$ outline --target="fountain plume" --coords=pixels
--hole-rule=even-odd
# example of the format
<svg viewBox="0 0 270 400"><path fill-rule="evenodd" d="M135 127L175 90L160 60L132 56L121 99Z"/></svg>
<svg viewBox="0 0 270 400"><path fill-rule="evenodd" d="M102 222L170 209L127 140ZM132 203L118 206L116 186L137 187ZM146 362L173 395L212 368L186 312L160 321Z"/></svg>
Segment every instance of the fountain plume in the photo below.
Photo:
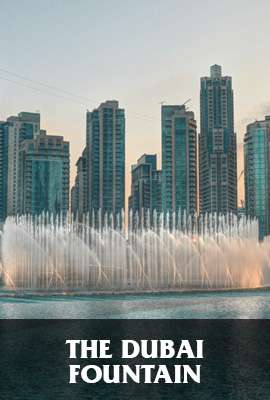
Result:
<svg viewBox="0 0 270 400"><path fill-rule="evenodd" d="M244 217L240 219L231 214L219 216L215 214L192 216L180 211L176 213L144 213L144 218L140 219L138 214L129 213L129 229L125 233L123 212L116 216L99 212L84 215L81 222L69 216L60 215L56 217L47 213L39 216L19 216L7 218L1 236L1 268L5 286L10 289L37 290L60 290L103 291L127 291L197 289L253 288L267 284L264 271L269 268L270 244L268 240L262 243L258 242L258 221Z"/></svg>

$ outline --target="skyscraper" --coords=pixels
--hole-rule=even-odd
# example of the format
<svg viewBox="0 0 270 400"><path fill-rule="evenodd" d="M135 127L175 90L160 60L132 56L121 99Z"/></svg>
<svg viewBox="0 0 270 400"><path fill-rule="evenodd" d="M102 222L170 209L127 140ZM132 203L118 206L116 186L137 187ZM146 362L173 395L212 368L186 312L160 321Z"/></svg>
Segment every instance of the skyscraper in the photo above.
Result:
<svg viewBox="0 0 270 400"><path fill-rule="evenodd" d="M76 164L77 172L74 185L71 190L71 210L74 216L81 220L83 215L87 209L87 152L85 148L82 154L79 158Z"/></svg>
<svg viewBox="0 0 270 400"><path fill-rule="evenodd" d="M244 140L244 157L245 179L245 192L246 214L249 216L258 218L259 224L259 235L261 240L266 235L270 233L270 116L266 116L264 121L257 121L248 125Z"/></svg>
<svg viewBox="0 0 270 400"><path fill-rule="evenodd" d="M63 137L59 136L47 135L45 131L41 131L41 134L32 139L27 139L22 142L19 153L19 172L18 187L19 195L18 199L19 203L19 213L24 214L38 215L43 212L47 212L55 214L62 212L64 214L68 211L69 207L69 142L64 141Z"/></svg>
<svg viewBox="0 0 270 400"><path fill-rule="evenodd" d="M7 189L8 169L8 127L6 122L0 122L0 223L4 221L7 215Z"/></svg>
<svg viewBox="0 0 270 400"><path fill-rule="evenodd" d="M199 135L199 160L200 182L200 211L209 213L216 212L218 213L237 212L237 158L236 135L234 131L234 109L232 83L231 77L223 76L220 65L213 65L210 69L210 77L205 77L201 78L200 104L201 110L201 131Z"/></svg>
<svg viewBox="0 0 270 400"><path fill-rule="evenodd" d="M38 113L21 112L16 116L9 117L7 120L8 124L8 188L7 211L8 215L15 215L19 211L18 200L19 193L18 192L18 185L19 163L19 153L20 147L22 143L25 139L32 139L39 135L40 131L40 114Z"/></svg>
<svg viewBox="0 0 270 400"><path fill-rule="evenodd" d="M151 222L154 209L158 213L162 212L161 178L161 171L157 169L157 159L156 155L143 154L138 160L136 165L132 165L131 172L131 194L129 198L129 211L132 211L134 217L137 212L140 222L143 216L145 221L148 212L149 212Z"/></svg>
<svg viewBox="0 0 270 400"><path fill-rule="evenodd" d="M196 123L193 112L187 111L185 105L163 105L162 108L162 203L164 211L177 211L182 210L189 214L194 214L197 210L197 142Z"/></svg>
<svg viewBox="0 0 270 400"><path fill-rule="evenodd" d="M89 212L101 210L102 214L107 212L116 215L125 207L125 118L124 109L119 108L118 101L107 101L91 112L87 111L87 179L88 191L87 208Z"/></svg>

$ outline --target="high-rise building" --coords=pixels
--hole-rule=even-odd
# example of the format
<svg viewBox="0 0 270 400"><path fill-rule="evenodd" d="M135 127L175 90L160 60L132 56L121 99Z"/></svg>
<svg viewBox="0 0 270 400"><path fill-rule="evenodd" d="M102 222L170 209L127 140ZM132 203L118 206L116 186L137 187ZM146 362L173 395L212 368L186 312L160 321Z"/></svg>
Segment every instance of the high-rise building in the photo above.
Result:
<svg viewBox="0 0 270 400"><path fill-rule="evenodd" d="M19 159L19 153L20 147L22 143L25 139L32 139L39 135L40 131L40 114L38 113L21 112L16 116L9 117L7 120L8 124L8 188L7 211L7 215L15 215L19 211L18 200L19 195L18 190Z"/></svg>
<svg viewBox="0 0 270 400"><path fill-rule="evenodd" d="M197 140L196 123L193 112L187 110L185 105L162 105L162 114L162 203L164 211L174 211L179 212L180 209L188 214L194 214L197 210Z"/></svg>
<svg viewBox="0 0 270 400"><path fill-rule="evenodd" d="M72 185L70 193L71 201L70 199L71 207L71 212L73 216L73 217L77 218L78 211L78 187L76 185L76 181L73 186Z"/></svg>
<svg viewBox="0 0 270 400"><path fill-rule="evenodd" d="M88 189L87 210L91 212L96 212L100 210L102 214L107 213L118 214L125 208L125 118L124 109L119 108L118 101L112 100L101 104L99 107L91 112L87 111L87 185Z"/></svg>
<svg viewBox="0 0 270 400"><path fill-rule="evenodd" d="M18 199L19 205L19 213L24 214L38 215L44 212L55 214L61 213L65 214L69 208L69 142L64 141L62 136L46 135L46 131L41 131L41 134L32 139L25 139L21 144L19 154L19 166L18 189L19 195Z"/></svg>
<svg viewBox="0 0 270 400"><path fill-rule="evenodd" d="M211 213L215 212L224 214L228 212L237 213L237 158L236 135L234 131L234 109L232 83L232 78L227 76L222 76L221 66L217 65L213 65L210 70L210 77L205 77L201 78L200 104L201 112L201 131L199 135L199 166L200 188L200 211L203 213Z"/></svg>
<svg viewBox="0 0 270 400"><path fill-rule="evenodd" d="M134 219L137 213L140 223L142 220L146 221L147 214L149 213L151 223L153 214L154 209L158 213L162 212L161 178L161 171L157 169L157 159L156 155L144 154L138 159L137 164L131 166L131 194L129 198L129 211L132 211ZM131 224L136 220L132 219Z"/></svg>
<svg viewBox="0 0 270 400"><path fill-rule="evenodd" d="M0 223L4 221L7 215L7 190L8 170L8 127L6 122L0 122Z"/></svg>
<svg viewBox="0 0 270 400"><path fill-rule="evenodd" d="M248 125L244 140L244 158L245 180L245 200L246 214L251 217L257 217L259 224L259 235L261 239L270 233L270 116L266 116L264 121L256 121Z"/></svg>
<svg viewBox="0 0 270 400"><path fill-rule="evenodd" d="M85 148L82 154L79 158L76 164L77 172L74 185L71 190L71 211L74 216L81 220L83 215L87 210L87 152Z"/></svg>

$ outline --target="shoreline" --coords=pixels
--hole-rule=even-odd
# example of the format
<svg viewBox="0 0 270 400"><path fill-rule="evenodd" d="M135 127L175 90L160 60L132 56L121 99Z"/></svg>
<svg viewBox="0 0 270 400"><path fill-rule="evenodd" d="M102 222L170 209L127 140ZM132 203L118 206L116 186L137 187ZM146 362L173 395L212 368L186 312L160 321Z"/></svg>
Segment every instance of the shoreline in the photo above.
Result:
<svg viewBox="0 0 270 400"><path fill-rule="evenodd" d="M52 289L50 290L35 290L37 291L23 289L13 290L15 289L0 288L0 298L25 298L38 297L42 298L51 297L68 297L66 298L81 297L97 298L104 297L121 297L125 296L129 297L146 296L187 295L192 294L209 294L238 293L249 292L253 293L266 291L270 290L269 285L264 287L248 288L210 288L206 289L196 288L189 288L185 289L181 288L177 289L142 290L119 290L97 291L65 290L60 291Z"/></svg>

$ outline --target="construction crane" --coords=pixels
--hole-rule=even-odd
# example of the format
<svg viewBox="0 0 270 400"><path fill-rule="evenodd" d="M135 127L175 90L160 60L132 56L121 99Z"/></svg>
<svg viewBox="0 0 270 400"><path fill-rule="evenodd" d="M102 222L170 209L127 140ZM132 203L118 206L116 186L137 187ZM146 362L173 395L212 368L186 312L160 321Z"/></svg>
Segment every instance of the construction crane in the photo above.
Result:
<svg viewBox="0 0 270 400"><path fill-rule="evenodd" d="M182 106L183 107L184 107L187 112L189 109L189 107L185 107L187 106L185 105L191 101L191 99L189 99L183 103Z"/></svg>
<svg viewBox="0 0 270 400"><path fill-rule="evenodd" d="M240 173L238 177L237 182L238 183L244 174L244 168ZM245 204L244 200L241 199L240 202L242 210L243 209L245 208Z"/></svg>
<svg viewBox="0 0 270 400"><path fill-rule="evenodd" d="M191 101L191 98L188 99L188 100L183 103L183 107L184 106Z"/></svg>
<svg viewBox="0 0 270 400"><path fill-rule="evenodd" d="M190 98L181 105L184 106L191 101L191 98ZM167 101L162 101L158 103L161 105L161 106L165 104L166 102Z"/></svg>
<svg viewBox="0 0 270 400"><path fill-rule="evenodd" d="M238 178L237 182L239 182L242 177L244 174L244 168L239 175Z"/></svg>

